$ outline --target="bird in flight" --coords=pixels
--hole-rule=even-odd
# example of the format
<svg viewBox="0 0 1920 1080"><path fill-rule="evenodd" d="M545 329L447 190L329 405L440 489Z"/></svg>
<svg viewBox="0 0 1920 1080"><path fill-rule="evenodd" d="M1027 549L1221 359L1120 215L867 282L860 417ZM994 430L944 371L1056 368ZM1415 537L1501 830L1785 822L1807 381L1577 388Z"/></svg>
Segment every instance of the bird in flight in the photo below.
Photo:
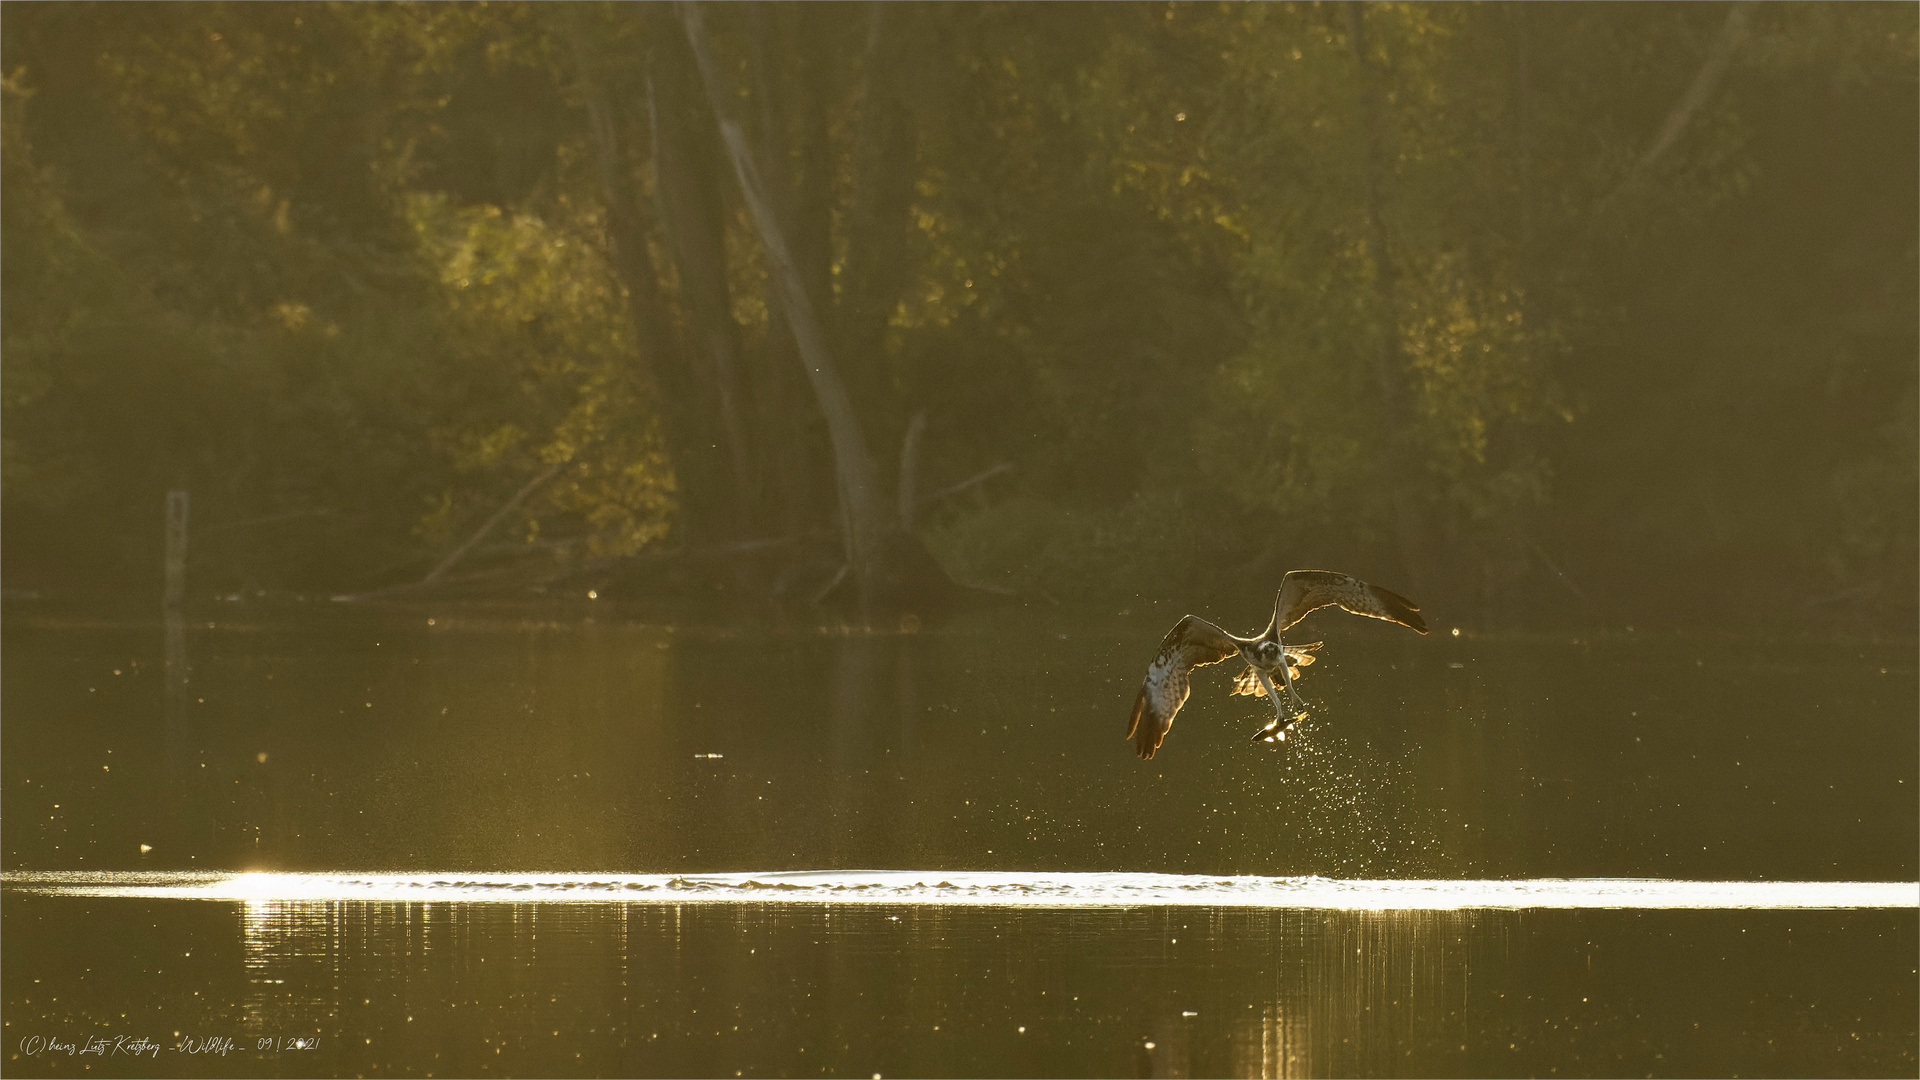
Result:
<svg viewBox="0 0 1920 1080"><path fill-rule="evenodd" d="M1348 612L1400 624L1423 635L1429 632L1417 606L1400 595L1345 574L1315 570L1292 570L1284 576L1271 622L1263 632L1249 639L1231 635L1209 621L1190 615L1183 618L1164 639L1134 703L1128 733L1141 759L1153 758L1190 691L1190 674L1197 667L1217 663L1238 655L1248 666L1236 679L1234 694L1267 693L1276 708L1275 720L1255 734L1256 741L1284 741L1285 728L1305 715L1304 704L1292 686L1321 644L1285 645L1280 635L1318 607L1336 605ZM1297 709L1289 716L1273 683L1277 676Z"/></svg>

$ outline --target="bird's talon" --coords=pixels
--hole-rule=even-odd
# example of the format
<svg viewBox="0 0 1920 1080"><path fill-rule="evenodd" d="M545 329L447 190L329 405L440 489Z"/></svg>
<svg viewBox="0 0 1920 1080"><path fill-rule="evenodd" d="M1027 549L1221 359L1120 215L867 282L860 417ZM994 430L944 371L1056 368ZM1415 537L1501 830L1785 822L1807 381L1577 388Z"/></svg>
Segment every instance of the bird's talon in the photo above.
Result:
<svg viewBox="0 0 1920 1080"><path fill-rule="evenodd" d="M1152 758L1187 697L1190 673L1198 667L1219 663L1237 654L1249 668L1235 680L1234 693L1249 695L1263 690L1275 709L1275 721L1255 734L1255 741L1283 742L1289 728L1309 717L1307 703L1294 687L1300 669L1313 661L1319 642L1288 648L1281 635L1310 612L1329 606L1401 625L1423 635L1429 632L1416 604L1395 593L1344 574L1313 570L1293 570L1284 575L1269 627L1256 637L1240 638L1197 616L1185 616L1165 638L1136 697L1127 733L1142 758ZM1268 671L1273 670L1285 685L1285 702Z"/></svg>

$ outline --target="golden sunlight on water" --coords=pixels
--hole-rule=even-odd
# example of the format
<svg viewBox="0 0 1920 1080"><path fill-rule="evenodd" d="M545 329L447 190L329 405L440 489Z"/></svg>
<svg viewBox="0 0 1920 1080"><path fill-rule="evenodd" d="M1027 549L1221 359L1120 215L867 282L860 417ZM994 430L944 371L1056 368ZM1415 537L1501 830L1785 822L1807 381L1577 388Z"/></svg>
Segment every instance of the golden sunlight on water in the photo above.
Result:
<svg viewBox="0 0 1920 1080"><path fill-rule="evenodd" d="M344 901L373 902L707 904L715 903L924 904L977 906L1078 907L1178 906L1377 911L1500 909L1816 909L1920 907L1920 883L1884 882L1678 881L1655 879L1426 880L1416 879L1346 880L1315 877L1264 877L1128 873L1043 873L883 871L827 871L670 875L600 874L398 874L94 872L11 872L0 877L6 888L49 895L235 901L245 904Z"/></svg>
<svg viewBox="0 0 1920 1080"><path fill-rule="evenodd" d="M1868 885L1880 907L1843 909L1377 906L1406 882L1260 881L1145 875L945 875L912 887L871 872L666 879L555 875L191 875L140 875L138 885L96 873L30 887L10 876L4 918L18 977L6 984L9 1009L52 1031L81 1030L233 1037L234 1055L180 1061L176 1075L456 1074L675 1075L774 1074L1247 1076L1703 1072L1790 1073L1811 1068L1842 1044L1863 1073L1899 1072L1911 1056L1914 886ZM1287 890L1352 891L1349 907L1271 906ZM1662 886L1688 904L1687 883L1590 882L1598 890ZM1576 882L1450 883L1563 890ZM104 984L86 974L111 962L117 977Z"/></svg>
<svg viewBox="0 0 1920 1080"><path fill-rule="evenodd" d="M126 670L138 636L42 634L10 652L10 708L81 726L7 726L7 869L0 877L7 1074L60 1076L70 1059L26 1051L20 1039L150 1038L164 1045L152 1075L1540 1075L1913 1074L1915 1038L1911 687L1880 680L1894 655L1831 654L1786 685L1755 682L1749 642L1615 642L1589 655L1561 644L1448 638L1428 661L1410 643L1346 641L1343 663L1397 672L1394 679L1326 681L1320 725L1282 753L1249 753L1237 703L1216 699L1149 768L1128 754L1113 713L1138 677L1135 635L1110 633L1112 658L1088 666L1078 626L1008 622L887 640L792 638L769 655L766 678L740 679L736 643L627 627L418 635L370 617L338 626L213 635L195 642L194 705L169 727L161 695L77 669ZM978 680L1014 633L1048 645L1016 679Z"/></svg>
<svg viewBox="0 0 1920 1080"><path fill-rule="evenodd" d="M1274 1000L1263 1008L1258 1020L1258 1038L1237 1040L1248 1056L1235 1064L1238 1076L1299 1077L1366 1071L1396 1072L1393 1055L1381 1046L1443 1045L1469 1003L1467 959L1476 952L1492 952L1506 959L1513 916L1482 916L1460 911L1371 911L1339 914L1318 933L1295 939L1304 961L1281 972ZM1353 1020L1372 1016L1392 1034L1391 1039L1357 1038Z"/></svg>
<svg viewBox="0 0 1920 1080"><path fill-rule="evenodd" d="M487 905L252 899L240 905L248 1034L321 1038L341 1021L407 1032L433 1014L532 1006L551 1039L632 1043L658 1040L644 1000L663 978L685 977L688 960L699 962L714 926L686 926L680 909L647 908L643 943L630 942L632 909L625 905ZM1467 960L1505 963L1519 912L1337 911L1315 920L1292 914L1260 927L1259 939L1285 962L1234 988L1248 1000L1201 996L1168 1002L1137 1019L1136 1053L1146 1076L1200 1075L1226 1065L1238 1077L1293 1077L1393 1067L1386 1047L1432 1046L1455 1036L1469 1004ZM819 935L841 941L873 930L876 920L855 910L837 921L831 908L791 920L774 909L724 908L724 932L752 941ZM1169 948L1187 933L1204 967L1221 963L1242 919L1217 910L1163 926ZM893 909L878 925L907 923L894 944L915 952L934 944L944 953L971 928L926 909ZM570 992L619 1002L606 1024L588 1027L562 991L541 975L558 968L569 972ZM931 1034L957 1019L938 994L909 993L896 1006ZM1037 1009L1021 1018L1058 1038L1068 1018ZM527 1033L506 1028L479 1036L501 1056ZM454 976L491 968L491 989L454 986ZM396 982L410 988L381 1007L366 987ZM912 965L939 984L967 974L927 965L923 959ZM1076 938L1124 928L1110 923L1074 926ZM700 1005L669 1023L695 1028ZM1012 937L1029 938L1038 927L1008 927ZM1217 1043L1231 1049L1223 1062L1209 1048ZM737 1019L744 1010L735 1002L721 1010ZM742 1031L732 1020L715 1037Z"/></svg>

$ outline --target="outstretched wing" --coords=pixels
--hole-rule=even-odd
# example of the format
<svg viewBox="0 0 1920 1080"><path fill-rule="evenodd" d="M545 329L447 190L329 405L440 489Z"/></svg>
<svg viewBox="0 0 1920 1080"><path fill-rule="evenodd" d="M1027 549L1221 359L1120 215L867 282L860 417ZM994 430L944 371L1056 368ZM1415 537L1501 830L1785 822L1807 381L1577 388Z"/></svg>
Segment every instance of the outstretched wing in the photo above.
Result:
<svg viewBox="0 0 1920 1080"><path fill-rule="evenodd" d="M1285 650L1288 661L1288 678L1297 682L1301 677L1301 669L1315 662L1315 658L1311 653L1321 647L1321 641L1300 645L1286 645ZM1266 692L1252 668L1244 666L1236 677L1231 693L1235 695L1260 695ZM1270 679L1279 682L1278 667L1268 671Z"/></svg>
<svg viewBox="0 0 1920 1080"><path fill-rule="evenodd" d="M1211 622L1188 615L1178 623L1166 637L1150 667L1134 704L1127 737L1135 740L1138 757L1151 759L1165 738L1175 715L1190 694L1189 679L1192 668L1217 663L1236 654L1238 650L1234 639Z"/></svg>
<svg viewBox="0 0 1920 1080"><path fill-rule="evenodd" d="M1312 611L1324 606L1337 605L1351 613L1384 620L1408 627L1423 635L1428 632L1425 622L1418 614L1419 608L1400 595L1344 574L1313 570L1294 570L1286 574L1277 598L1272 632L1284 631Z"/></svg>

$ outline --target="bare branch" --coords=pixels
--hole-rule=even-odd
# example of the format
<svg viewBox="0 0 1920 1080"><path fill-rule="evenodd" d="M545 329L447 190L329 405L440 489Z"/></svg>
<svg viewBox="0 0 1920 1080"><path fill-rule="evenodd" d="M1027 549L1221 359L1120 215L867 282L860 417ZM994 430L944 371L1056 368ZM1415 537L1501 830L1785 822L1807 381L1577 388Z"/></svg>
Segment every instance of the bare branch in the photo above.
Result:
<svg viewBox="0 0 1920 1080"><path fill-rule="evenodd" d="M1012 463L1002 462L967 479L917 500L916 506L927 506L939 500L960 492L1010 470L1014 467Z"/></svg>
<svg viewBox="0 0 1920 1080"><path fill-rule="evenodd" d="M727 94L711 52L700 7L690 0L683 0L679 8L694 57L745 202L769 263L769 272L778 285L786 320L828 427L846 530L846 550L865 604L870 576L885 533L895 524L881 503L876 473L859 420L829 349L817 316L745 138L729 114Z"/></svg>
<svg viewBox="0 0 1920 1080"><path fill-rule="evenodd" d="M431 584L440 578L463 558L512 511L524 502L524 500L557 475L568 463L564 461L552 464L520 489L508 502L503 505L467 540L446 557L423 578L420 584Z"/></svg>
<svg viewBox="0 0 1920 1080"><path fill-rule="evenodd" d="M1710 45L1706 56L1694 79L1662 124L1648 148L1625 178L1602 202L1603 207L1615 200L1631 185L1644 177L1678 140L1694 116L1712 95L1724 77L1733 55L1746 36L1753 0L1738 0L1729 7L1726 19Z"/></svg>
<svg viewBox="0 0 1920 1080"><path fill-rule="evenodd" d="M909 423L903 439L898 474L897 502L901 528L908 531L912 530L916 504L915 491L921 438L926 426L926 412L922 410L915 413Z"/></svg>

